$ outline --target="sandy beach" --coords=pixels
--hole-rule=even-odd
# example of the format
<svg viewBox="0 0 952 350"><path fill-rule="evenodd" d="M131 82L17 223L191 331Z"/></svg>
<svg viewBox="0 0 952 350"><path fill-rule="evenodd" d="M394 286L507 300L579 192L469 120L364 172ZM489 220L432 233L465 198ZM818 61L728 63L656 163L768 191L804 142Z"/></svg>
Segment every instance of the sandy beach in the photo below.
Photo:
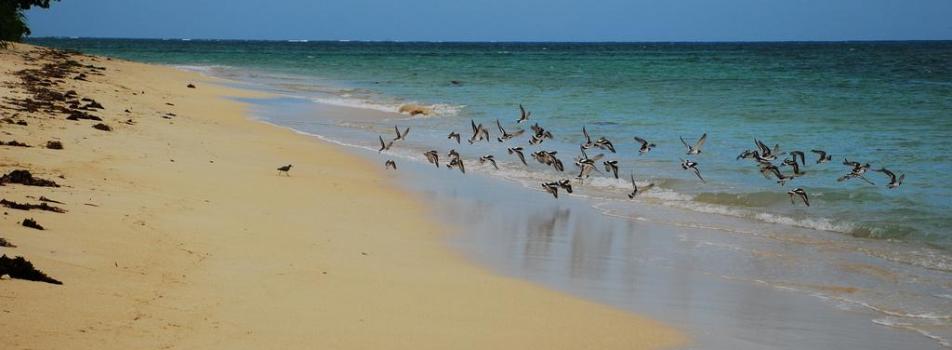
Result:
<svg viewBox="0 0 952 350"><path fill-rule="evenodd" d="M472 264L444 244L452 230L426 218L423 202L391 185L382 167L300 134L251 120L238 97L261 97L260 93L223 87L220 80L167 67L82 55L57 56L37 47L19 44L0 52L0 118L13 122L0 122L0 141L24 143L32 147L0 146L0 170L4 175L20 168L61 187L41 187L7 183L0 188L4 200L38 204L40 196L62 203L46 202L67 212L3 208L0 236L17 246L0 248L7 257L22 256L63 285L12 279L0 280L0 325L4 349L264 348L403 349L655 349L688 345L689 337L669 325L555 292L520 280L500 276ZM16 72L66 60L76 60L62 79L54 78L49 90L77 93L73 99L91 98L103 106L83 112L103 120L67 120L68 113L23 110L12 102L32 97ZM46 229L38 230L20 225L30 217ZM290 162L294 165L287 177L274 169ZM64 149L46 149L48 141L60 141ZM92 127L98 122L109 126L110 132Z"/></svg>

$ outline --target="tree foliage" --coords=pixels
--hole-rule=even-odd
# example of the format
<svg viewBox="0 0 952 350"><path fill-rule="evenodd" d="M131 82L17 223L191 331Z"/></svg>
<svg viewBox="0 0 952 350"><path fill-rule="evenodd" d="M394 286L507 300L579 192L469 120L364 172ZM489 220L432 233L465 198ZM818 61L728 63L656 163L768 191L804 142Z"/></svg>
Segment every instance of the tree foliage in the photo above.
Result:
<svg viewBox="0 0 952 350"><path fill-rule="evenodd" d="M25 36L30 34L23 12L33 7L45 8L49 8L52 1L60 1L58 0L0 0L0 42L9 41L19 41Z"/></svg>

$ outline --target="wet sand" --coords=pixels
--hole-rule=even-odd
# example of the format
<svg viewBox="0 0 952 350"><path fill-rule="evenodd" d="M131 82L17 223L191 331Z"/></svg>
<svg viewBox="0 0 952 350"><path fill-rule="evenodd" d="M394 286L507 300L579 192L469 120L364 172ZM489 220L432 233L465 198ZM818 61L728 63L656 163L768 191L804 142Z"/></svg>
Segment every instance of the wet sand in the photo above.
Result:
<svg viewBox="0 0 952 350"><path fill-rule="evenodd" d="M0 170L25 169L63 185L57 189L8 184L1 189L5 199L34 202L41 195L61 202L67 213L6 210L0 221L0 234L18 247L1 249L4 255L25 257L64 285L15 280L0 280L0 325L4 349L220 348L235 349L299 348L480 349L646 349L684 346L689 338L671 326L631 313L556 292L519 279L497 275L472 263L445 245L446 233L457 229L432 220L421 198L395 187L381 166L311 138L248 119L247 106L234 98L263 97L259 93L218 86L222 81L164 67L75 55L77 62L103 67L102 75L91 75L83 80L65 79L55 87L98 100L106 109L94 111L112 131L97 130L89 120L67 121L63 114L2 110L3 117L26 120L28 125L2 124L2 137L40 146L51 139L63 142L64 150L0 147ZM12 73L44 61L30 60L31 46L16 45L12 51L0 51L0 97L25 98ZM18 225L23 218L33 217L47 229L35 230ZM275 168L293 162L290 176L279 175Z"/></svg>

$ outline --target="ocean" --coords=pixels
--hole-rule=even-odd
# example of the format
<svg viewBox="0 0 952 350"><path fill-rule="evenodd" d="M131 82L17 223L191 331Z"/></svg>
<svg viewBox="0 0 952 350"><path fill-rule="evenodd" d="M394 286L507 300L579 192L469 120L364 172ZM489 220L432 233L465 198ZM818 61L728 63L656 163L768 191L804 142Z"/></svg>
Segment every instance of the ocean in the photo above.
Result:
<svg viewBox="0 0 952 350"><path fill-rule="evenodd" d="M379 145L377 137L394 138L393 125L411 128L409 139L385 155L425 172L423 152L436 148L442 157L453 147L467 160L467 171L541 192L540 182L575 178L583 125L593 139L604 137L612 141L617 152L589 148L588 154L619 161L619 180L601 168L582 183L575 181L572 199L591 208L574 210L632 221L666 222L669 226L731 232L731 238L704 238L698 244L740 254L790 256L790 241L812 247L797 253L814 259L792 267L779 260L758 271L761 261L737 263L744 271L707 267L710 274L762 283L786 290L798 287L807 295L836 300L840 308L874 313L873 324L918 332L948 348L952 337L950 277L952 270L952 184L941 177L952 170L952 42L721 43L473 43L252 41L81 39L31 39L31 43L172 66L232 80L282 95L278 102L260 102L270 106L263 119L374 155ZM805 151L804 174L782 185L761 175L754 160L736 158L744 150L755 150L755 138L784 152ZM312 103L396 114L403 105L414 104L433 109L432 115L374 119L338 119L308 111ZM872 171L865 175L872 184L856 179L837 181L850 171L843 159L871 164L871 170L885 168L906 176L900 188L888 189L886 175ZM856 263L901 272L887 280L846 278L843 271L872 271ZM845 298L815 286L836 284L845 280L871 288ZM531 151L556 151L566 167L563 173L532 160ZM470 121L488 126L492 140L469 145ZM441 169L438 176L413 186L420 191L457 191L434 182L454 173ZM550 131L554 137L534 146L527 143L534 122ZM526 134L504 143L497 142L496 119L509 131L525 128ZM707 133L703 154L688 155L680 137L691 143ZM810 206L792 202L786 191L801 187L810 195ZM736 259L719 252L681 258L722 262ZM635 259L632 255L607 246L597 254L604 258ZM696 161L705 182L680 167L681 159ZM498 267L515 275L553 272L547 269ZM641 186L654 185L630 202L631 174ZM533 255L527 250L514 255L522 259L559 260L558 254ZM528 167L505 151L512 146L524 146ZM635 135L657 144L655 150L640 155ZM597 299L609 300L612 293L566 289ZM475 160L485 154L494 154L499 170ZM820 165L811 150L825 150L833 160ZM517 124L520 104L532 113L528 123ZM451 130L463 134L461 145L446 139ZM602 289L625 289L618 276ZM500 206L520 211L517 197ZM530 237L513 244L532 245L542 238ZM488 196L493 191L475 191L470 197ZM503 238L474 245L496 246ZM683 242L697 238L671 233ZM497 262L513 258L490 254ZM606 231L628 230L611 225ZM486 226L487 232L507 229ZM652 308L638 303L632 309ZM790 175L790 166L779 169Z"/></svg>

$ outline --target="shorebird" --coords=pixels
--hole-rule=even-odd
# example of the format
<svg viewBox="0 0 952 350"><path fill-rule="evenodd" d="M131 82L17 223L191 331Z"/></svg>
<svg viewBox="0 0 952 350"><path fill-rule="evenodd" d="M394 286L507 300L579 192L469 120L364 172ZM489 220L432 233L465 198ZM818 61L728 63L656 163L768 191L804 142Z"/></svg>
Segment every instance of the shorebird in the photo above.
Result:
<svg viewBox="0 0 952 350"><path fill-rule="evenodd" d="M501 125L501 124L497 118L496 123L502 137L496 138L500 143L516 137L521 135L526 131L522 129L518 129L511 134L506 131Z"/></svg>
<svg viewBox="0 0 952 350"><path fill-rule="evenodd" d="M681 166L683 170L686 170L691 169L694 173L702 182L702 183L706 183L706 182L701 175L699 170L697 167L698 163L688 160L682 159L681 162Z"/></svg>
<svg viewBox="0 0 952 350"><path fill-rule="evenodd" d="M847 174L838 178L837 181L840 182L848 180L854 178L859 178L864 181L871 185L875 185L874 183L867 179L864 175L870 167L869 163L864 164L854 161L850 161L845 158L842 164L851 167L851 171Z"/></svg>
<svg viewBox="0 0 952 350"><path fill-rule="evenodd" d="M754 151L750 153L754 160L761 164L771 164L772 166L772 160L776 160L776 157L770 158L766 158L760 155L759 151Z"/></svg>
<svg viewBox="0 0 952 350"><path fill-rule="evenodd" d="M793 169L794 176L800 176L806 174L805 172L801 172L800 169L798 162L797 163L795 156L794 159L784 159L783 161L783 165L788 165L792 167ZM793 152L790 153L793 154Z"/></svg>
<svg viewBox="0 0 952 350"><path fill-rule="evenodd" d="M390 169L397 170L397 166L394 160L387 160L385 163L385 168Z"/></svg>
<svg viewBox="0 0 952 350"><path fill-rule="evenodd" d="M538 135L533 135L530 137L529 144L534 145L542 143L544 140L544 138Z"/></svg>
<svg viewBox="0 0 952 350"><path fill-rule="evenodd" d="M561 172L564 171L564 167L562 161L555 157L558 151L553 151L549 152L545 151L539 151L531 154L537 161L543 164L553 166L556 170Z"/></svg>
<svg viewBox="0 0 952 350"><path fill-rule="evenodd" d="M554 182L549 182L551 183L543 183L541 184L543 189L547 192L552 194L557 200L558 196L558 192L559 186L558 184Z"/></svg>
<svg viewBox="0 0 952 350"><path fill-rule="evenodd" d="M521 147L510 147L512 148L507 148L508 153L511 154L516 154L517 156L520 160L525 166L528 166L525 159L523 152L523 148Z"/></svg>
<svg viewBox="0 0 952 350"><path fill-rule="evenodd" d="M599 139L595 141L594 146L599 148L602 149L606 149L612 152L612 153L616 153L615 149L613 145L608 139L604 137L600 137Z"/></svg>
<svg viewBox="0 0 952 350"><path fill-rule="evenodd" d="M657 146L654 144L649 142L641 137L635 136L634 139L635 140L641 144L640 148L639 149L639 154L643 154L647 153Z"/></svg>
<svg viewBox="0 0 952 350"><path fill-rule="evenodd" d="M748 149L746 150L745 150L736 157L736 160L745 159L753 157L756 152Z"/></svg>
<svg viewBox="0 0 952 350"><path fill-rule="evenodd" d="M290 164L277 168L278 172L279 170L278 174L284 173L285 175L289 176L289 171L292 167L292 164Z"/></svg>
<svg viewBox="0 0 952 350"><path fill-rule="evenodd" d="M902 174L898 177L891 171L883 167L875 171L884 173L890 178L890 182L887 184L887 188L892 189L898 188L902 183L904 179L904 174Z"/></svg>
<svg viewBox="0 0 952 350"><path fill-rule="evenodd" d="M702 153L702 148L706 140L707 135L704 133L693 146L688 144L682 137L680 138L684 146L688 148L687 155L694 155Z"/></svg>
<svg viewBox="0 0 952 350"><path fill-rule="evenodd" d="M581 164L590 164L594 165L596 161L600 160L604 156L603 154L599 154L595 156L590 158L585 151L584 147L580 146L581 157L576 157L576 162L574 163L578 166L581 166Z"/></svg>
<svg viewBox="0 0 952 350"><path fill-rule="evenodd" d="M481 124L477 124L471 119L471 124L473 132L473 136L467 141L471 144L475 142L481 141L485 139L488 142L490 142L489 131Z"/></svg>
<svg viewBox="0 0 952 350"><path fill-rule="evenodd" d="M579 165L580 167L580 172L577 178L581 181L589 177L591 172L596 169L594 164L583 163Z"/></svg>
<svg viewBox="0 0 952 350"><path fill-rule="evenodd" d="M387 143L385 143L381 136L378 136L381 147L380 148L378 151L378 153L383 151L385 150L389 150L393 144L394 141L391 141Z"/></svg>
<svg viewBox="0 0 952 350"><path fill-rule="evenodd" d="M805 165L805 156L804 152L800 151L791 151L789 153L793 159L794 162L796 162L798 157L800 158L800 162L804 167Z"/></svg>
<svg viewBox="0 0 952 350"><path fill-rule="evenodd" d="M573 193L573 189L571 183L568 179L563 179L556 182L557 185L568 193Z"/></svg>
<svg viewBox="0 0 952 350"><path fill-rule="evenodd" d="M615 179L618 179L618 167L617 163L619 163L615 160L611 160L609 161L604 161L603 164L605 168L606 172L610 172L614 174Z"/></svg>
<svg viewBox="0 0 952 350"><path fill-rule="evenodd" d="M806 191L801 188L797 188L786 193L790 196L791 204L795 204L794 197L795 195L799 197L804 203L808 208L810 206L809 201L808 195L807 195Z"/></svg>
<svg viewBox="0 0 952 350"><path fill-rule="evenodd" d="M406 139L407 135L409 132L410 128L408 126L406 129L402 134L396 125L395 124L394 129L396 134L396 138L393 139L393 141L401 141Z"/></svg>
<svg viewBox="0 0 952 350"><path fill-rule="evenodd" d="M521 104L519 105L520 113L520 117L517 121L517 124L524 122L527 122L531 114L531 112L527 112Z"/></svg>
<svg viewBox="0 0 952 350"><path fill-rule="evenodd" d="M491 163L494 168L498 170L499 169L497 165L493 155L485 155L479 158L480 165L488 161Z"/></svg>
<svg viewBox="0 0 952 350"><path fill-rule="evenodd" d="M816 164L826 163L827 162L831 161L832 156L827 154L828 153L822 150L811 150L811 152L818 154L819 158L817 159Z"/></svg>
<svg viewBox="0 0 952 350"><path fill-rule="evenodd" d="M448 135L447 139L455 139L459 145L460 141L460 134L454 131L451 131Z"/></svg>
<svg viewBox="0 0 952 350"><path fill-rule="evenodd" d="M448 153L448 157L450 160L447 165L447 168L450 169L457 167L461 172L465 174L465 167L463 162L458 152L452 149Z"/></svg>
<svg viewBox="0 0 952 350"><path fill-rule="evenodd" d="M589 134L588 133L585 126L583 125L582 131L586 141L581 146L582 149L587 149L593 147L594 145Z"/></svg>
<svg viewBox="0 0 952 350"><path fill-rule="evenodd" d="M434 164L438 169L439 167L439 156L437 151L436 150L433 150L429 151L424 153L424 154L428 162Z"/></svg>
<svg viewBox="0 0 952 350"><path fill-rule="evenodd" d="M777 145L772 149L757 139L754 139L756 145L760 151L759 153L761 157L770 161L775 160L778 156L784 154L779 152L779 145Z"/></svg>
<svg viewBox="0 0 952 350"><path fill-rule="evenodd" d="M639 189L636 183L633 174L634 173L630 174L631 182L633 187L633 191L627 196L631 199L635 199L634 198L640 190L642 191L647 190L654 186L654 184L650 183L643 188Z"/></svg>

